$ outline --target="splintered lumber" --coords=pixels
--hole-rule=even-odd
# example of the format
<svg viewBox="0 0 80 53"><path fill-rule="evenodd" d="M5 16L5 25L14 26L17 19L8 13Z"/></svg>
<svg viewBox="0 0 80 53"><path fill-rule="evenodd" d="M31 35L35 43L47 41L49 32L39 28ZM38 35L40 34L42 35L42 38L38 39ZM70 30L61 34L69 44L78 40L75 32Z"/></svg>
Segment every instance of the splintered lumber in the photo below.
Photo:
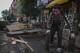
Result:
<svg viewBox="0 0 80 53"><path fill-rule="evenodd" d="M23 31L16 31L12 32L7 32L7 34L13 35L17 35L22 34L25 32Z"/></svg>
<svg viewBox="0 0 80 53"><path fill-rule="evenodd" d="M31 45L30 47L27 43L23 43L28 47L29 50L33 52L34 51L31 47ZM24 41L20 36L18 37L23 41Z"/></svg>
<svg viewBox="0 0 80 53"><path fill-rule="evenodd" d="M43 30L41 29L32 29L30 30L24 30L24 32L29 33L40 32Z"/></svg>
<svg viewBox="0 0 80 53"><path fill-rule="evenodd" d="M28 45L26 41L25 41L20 37L21 40L17 39L12 37L12 40L16 42L20 42L25 44L27 48L30 52L33 52L33 48L32 50L31 46Z"/></svg>
<svg viewBox="0 0 80 53"><path fill-rule="evenodd" d="M12 37L12 40L16 42L27 43L26 41L20 40Z"/></svg>
<svg viewBox="0 0 80 53"><path fill-rule="evenodd" d="M20 25L8 25L6 26L7 28L10 32L15 31L21 30L25 29L25 26L22 24L18 24Z"/></svg>
<svg viewBox="0 0 80 53"><path fill-rule="evenodd" d="M11 32L13 31L7 32L7 34L12 35L18 35L22 34L29 33L41 32L44 30L40 29L34 29L28 30L24 29L26 30L15 31Z"/></svg>

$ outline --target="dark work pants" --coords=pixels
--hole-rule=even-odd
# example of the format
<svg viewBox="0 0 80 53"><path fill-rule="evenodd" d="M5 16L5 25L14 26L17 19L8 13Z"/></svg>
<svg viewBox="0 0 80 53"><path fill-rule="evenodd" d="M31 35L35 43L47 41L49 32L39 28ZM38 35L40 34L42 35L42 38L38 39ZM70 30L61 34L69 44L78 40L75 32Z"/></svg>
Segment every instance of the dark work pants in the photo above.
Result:
<svg viewBox="0 0 80 53"><path fill-rule="evenodd" d="M56 25L53 24L51 27L50 34L51 32L50 37L50 43L53 43L53 39L56 31L57 31L58 43L58 47L61 47L62 43L62 29L61 29Z"/></svg>

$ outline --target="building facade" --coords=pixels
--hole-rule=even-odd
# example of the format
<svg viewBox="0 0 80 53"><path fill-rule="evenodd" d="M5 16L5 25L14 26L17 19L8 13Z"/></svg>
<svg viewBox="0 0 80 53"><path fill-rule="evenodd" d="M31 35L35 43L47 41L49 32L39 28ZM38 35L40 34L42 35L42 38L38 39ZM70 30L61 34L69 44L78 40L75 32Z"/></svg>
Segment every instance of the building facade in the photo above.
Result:
<svg viewBox="0 0 80 53"><path fill-rule="evenodd" d="M48 2L52 0L37 0L37 6L42 5L40 4L45 4L50 3Z"/></svg>
<svg viewBox="0 0 80 53"><path fill-rule="evenodd" d="M19 5L19 0L13 0L9 9L10 12L16 17L20 16L19 15L18 9Z"/></svg>

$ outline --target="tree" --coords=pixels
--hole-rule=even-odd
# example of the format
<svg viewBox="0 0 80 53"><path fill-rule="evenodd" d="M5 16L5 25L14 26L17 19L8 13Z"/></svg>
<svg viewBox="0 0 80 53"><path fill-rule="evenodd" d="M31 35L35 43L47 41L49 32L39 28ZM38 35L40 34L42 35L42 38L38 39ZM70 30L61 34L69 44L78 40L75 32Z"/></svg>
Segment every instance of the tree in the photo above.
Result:
<svg viewBox="0 0 80 53"><path fill-rule="evenodd" d="M5 17L6 17L9 15L9 11L6 9L7 10L3 10L1 13L3 18L5 19Z"/></svg>
<svg viewBox="0 0 80 53"><path fill-rule="evenodd" d="M6 10L1 11L2 17L7 21L14 19L15 19L15 17L12 13L11 14L9 10L5 9Z"/></svg>
<svg viewBox="0 0 80 53"><path fill-rule="evenodd" d="M20 0L20 6L21 6L20 10L22 14L26 15L26 17L31 15L31 16L35 17L41 13L39 13L40 11L37 7L36 9L37 4L37 0Z"/></svg>

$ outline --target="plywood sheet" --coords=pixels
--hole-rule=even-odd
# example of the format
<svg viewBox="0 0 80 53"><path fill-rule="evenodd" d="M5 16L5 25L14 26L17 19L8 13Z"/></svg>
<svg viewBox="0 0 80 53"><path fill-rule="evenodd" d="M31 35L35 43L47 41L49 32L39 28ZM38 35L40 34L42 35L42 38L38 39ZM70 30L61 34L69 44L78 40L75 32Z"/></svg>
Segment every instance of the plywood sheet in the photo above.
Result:
<svg viewBox="0 0 80 53"><path fill-rule="evenodd" d="M15 31L21 30L25 29L25 26L22 24L18 24L20 25L8 25L6 26L7 28L10 32Z"/></svg>

